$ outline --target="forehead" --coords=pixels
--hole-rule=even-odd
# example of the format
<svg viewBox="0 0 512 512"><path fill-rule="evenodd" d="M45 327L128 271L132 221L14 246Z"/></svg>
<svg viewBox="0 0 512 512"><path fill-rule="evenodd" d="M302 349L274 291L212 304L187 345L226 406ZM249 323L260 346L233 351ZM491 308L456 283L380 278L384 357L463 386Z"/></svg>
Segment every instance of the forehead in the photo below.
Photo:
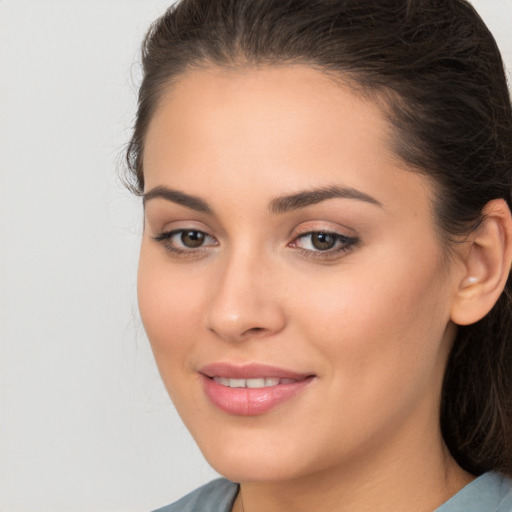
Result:
<svg viewBox="0 0 512 512"><path fill-rule="evenodd" d="M423 193L428 187L426 178L403 170L404 164L400 162L391 149L392 130L384 114L376 103L355 93L350 87L318 70L302 65L293 66L233 69L209 68L189 71L170 86L161 99L150 123L145 143L144 162L146 190L163 185L182 190L186 187L200 195L221 195L219 187L228 188L235 196L265 198L308 188L337 184L358 189L375 197L385 205L388 195L412 187Z"/></svg>
<svg viewBox="0 0 512 512"><path fill-rule="evenodd" d="M244 68L240 69L207 68L188 71L165 90L157 105L149 126L147 140L149 145L156 131L168 130L178 127L181 135L187 134L186 129L193 128L195 137L229 134L256 134L262 143L266 132L269 139L276 135L275 130L281 129L279 142L284 144L286 136L305 136L314 140L317 135L323 138L329 130L336 139L349 137L353 130L347 129L347 122L355 123L377 139L389 136L390 128L377 104L357 94L343 81L318 70L302 65L291 65L284 67Z"/></svg>
<svg viewBox="0 0 512 512"><path fill-rule="evenodd" d="M163 150L191 158L200 157L204 150L208 150L210 160L217 155L227 163L226 157L234 155L235 149L239 149L249 158L257 156L258 160L266 156L279 160L305 153L315 145L327 156L341 146L353 146L354 152L368 153L368 146L378 147L381 154L384 150L392 157L388 142L391 132L382 112L375 104L356 95L347 87L342 86L324 73L307 66L295 66L233 69L210 68L190 71L182 76L166 90L159 102L149 125L145 141L144 169L153 169L154 157L161 154Z"/></svg>

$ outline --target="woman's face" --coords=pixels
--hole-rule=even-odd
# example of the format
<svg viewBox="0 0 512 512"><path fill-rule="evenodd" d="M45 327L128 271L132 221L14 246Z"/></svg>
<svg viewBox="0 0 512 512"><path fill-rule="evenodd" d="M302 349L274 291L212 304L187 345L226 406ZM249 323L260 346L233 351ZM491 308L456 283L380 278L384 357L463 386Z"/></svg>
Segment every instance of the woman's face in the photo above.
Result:
<svg viewBox="0 0 512 512"><path fill-rule="evenodd" d="M438 407L443 371L453 334L449 313L461 274L445 253L432 216L433 189L426 177L405 170L390 150L391 131L379 108L307 66L238 70L205 69L186 73L160 102L149 127L144 151L145 199L145 224L139 268L139 300L141 315L164 383L179 412L207 459L219 472L236 481L286 480L335 468L353 468L360 464L419 456L438 441Z"/></svg>

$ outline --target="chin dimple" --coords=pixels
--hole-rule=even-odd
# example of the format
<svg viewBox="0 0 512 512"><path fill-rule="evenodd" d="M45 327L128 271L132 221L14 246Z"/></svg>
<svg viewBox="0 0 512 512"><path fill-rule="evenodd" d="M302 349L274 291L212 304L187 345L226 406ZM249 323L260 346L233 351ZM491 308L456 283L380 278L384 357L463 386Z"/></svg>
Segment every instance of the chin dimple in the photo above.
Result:
<svg viewBox="0 0 512 512"><path fill-rule="evenodd" d="M271 377L267 378L261 378L241 379L235 378L213 377L214 381L224 386L232 388L250 388L254 389L268 387L276 386L280 384L289 384L297 382L297 379L283 378L283 379Z"/></svg>

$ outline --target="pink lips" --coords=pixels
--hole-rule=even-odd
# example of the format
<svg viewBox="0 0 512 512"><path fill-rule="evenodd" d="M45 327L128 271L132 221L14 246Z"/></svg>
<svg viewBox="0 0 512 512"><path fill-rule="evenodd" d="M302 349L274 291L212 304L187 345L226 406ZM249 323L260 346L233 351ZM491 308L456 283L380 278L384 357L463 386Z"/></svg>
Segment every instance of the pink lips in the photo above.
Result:
<svg viewBox="0 0 512 512"><path fill-rule="evenodd" d="M227 413L243 416L250 416L262 414L295 396L307 387L312 381L314 376L271 366L254 364L242 366L237 366L225 363L214 363L201 368L200 373L202 375L205 393L211 402L217 407ZM265 385L261 387L265 378ZM240 387L229 387L235 385Z"/></svg>

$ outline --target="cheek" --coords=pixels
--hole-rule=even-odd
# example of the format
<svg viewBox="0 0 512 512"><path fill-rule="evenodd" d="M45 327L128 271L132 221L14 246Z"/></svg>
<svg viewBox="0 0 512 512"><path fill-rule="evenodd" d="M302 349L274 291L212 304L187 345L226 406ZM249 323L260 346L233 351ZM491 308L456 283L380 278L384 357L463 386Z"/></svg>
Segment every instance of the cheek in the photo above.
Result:
<svg viewBox="0 0 512 512"><path fill-rule="evenodd" d="M406 419L437 406L448 345L443 342L447 321L445 307L432 280L436 273L432 270L421 275L391 270L386 273L366 271L343 280L343 286L323 287L322 293L311 293L301 304L302 312L300 330L308 335L309 345L315 347L315 353L322 353L326 403L338 405L331 409L325 420L325 425L336 424L334 431L341 446L357 447L363 438L376 442L397 429Z"/></svg>
<svg viewBox="0 0 512 512"><path fill-rule="evenodd" d="M419 382L434 373L438 376L437 368L444 348L443 337L449 318L449 303L442 287L442 265L437 255L413 255L402 262L395 256L381 253L381 259L368 264L346 269L336 278L325 279L320 286L312 282L307 285L308 294L297 297L295 305L303 314L294 314L301 322L300 330L308 333L309 340L333 363L328 371L335 373L334 378L368 389L369 395L385 383L392 386L411 381Z"/></svg>
<svg viewBox="0 0 512 512"><path fill-rule="evenodd" d="M138 299L140 314L158 366L164 378L174 373L164 371L164 367L184 366L184 356L198 339L195 335L200 323L199 315L201 299L201 287L189 276L181 277L183 273L172 272L167 261L159 255L154 255L151 250L146 250L143 242L140 258L138 274Z"/></svg>

